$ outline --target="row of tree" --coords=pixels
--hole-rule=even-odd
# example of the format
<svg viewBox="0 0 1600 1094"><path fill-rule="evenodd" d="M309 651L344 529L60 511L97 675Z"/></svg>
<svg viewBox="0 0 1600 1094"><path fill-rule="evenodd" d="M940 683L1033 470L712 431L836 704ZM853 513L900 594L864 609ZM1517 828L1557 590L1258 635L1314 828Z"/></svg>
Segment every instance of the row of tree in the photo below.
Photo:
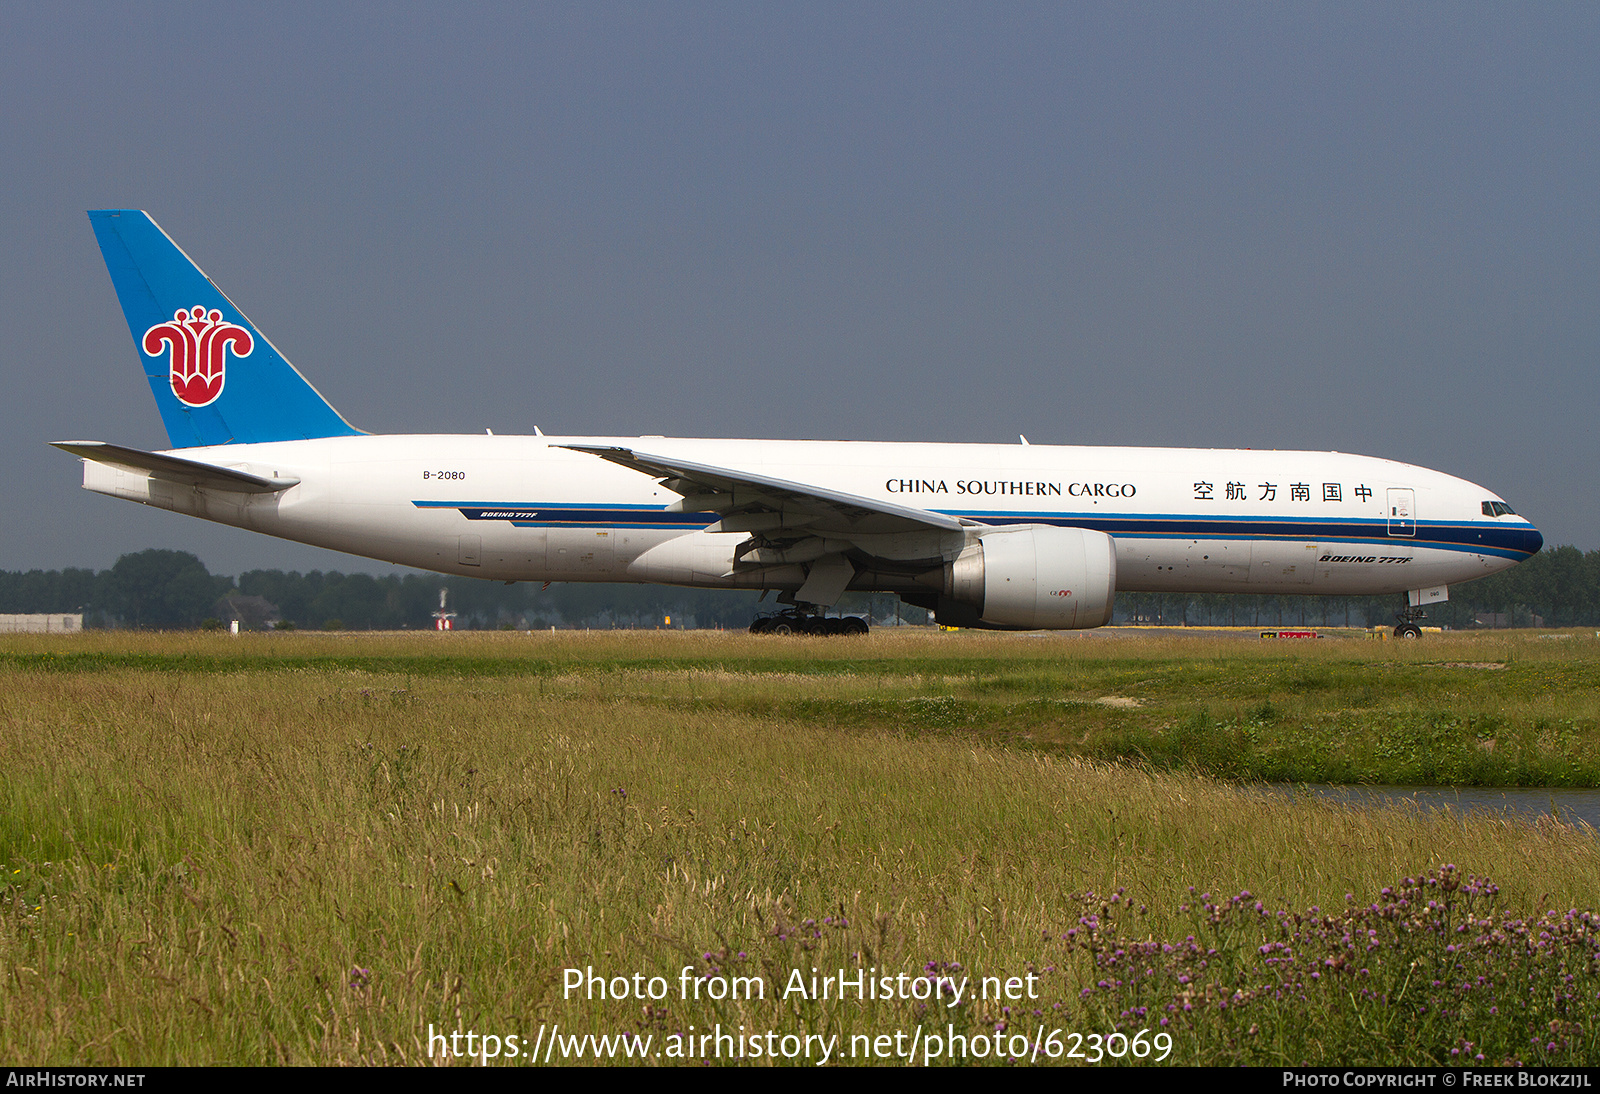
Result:
<svg viewBox="0 0 1600 1094"><path fill-rule="evenodd" d="M762 607L756 594L620 584L514 584L419 573L384 575L256 570L233 577L214 575L192 553L153 549L124 555L108 570L0 572L0 613L83 612L89 626L164 629L197 627L241 608L241 598L250 598L266 623L303 628L396 629L432 627L442 588L458 628L639 627L745 627ZM1600 550L1585 552L1569 546L1550 549L1507 571L1451 588L1451 600L1429 608L1430 621L1463 629L1490 615L1498 625L1600 626ZM1402 597L1271 596L1247 594L1121 594L1117 598L1116 621L1200 625L1389 625ZM875 623L926 622L927 614L886 594L849 596L842 610L871 616Z"/></svg>
<svg viewBox="0 0 1600 1094"><path fill-rule="evenodd" d="M514 628L747 627L759 610L777 606L753 593L602 583L514 584L423 573L383 575L255 570L233 577L210 574L199 558L187 552L152 549L122 556L109 570L0 572L0 614L83 612L86 626L177 629L226 624L231 613L255 619L260 625L318 629L431 629L443 589L457 629ZM925 622L928 614L887 595L851 596L843 606L849 612L870 613L877 622Z"/></svg>

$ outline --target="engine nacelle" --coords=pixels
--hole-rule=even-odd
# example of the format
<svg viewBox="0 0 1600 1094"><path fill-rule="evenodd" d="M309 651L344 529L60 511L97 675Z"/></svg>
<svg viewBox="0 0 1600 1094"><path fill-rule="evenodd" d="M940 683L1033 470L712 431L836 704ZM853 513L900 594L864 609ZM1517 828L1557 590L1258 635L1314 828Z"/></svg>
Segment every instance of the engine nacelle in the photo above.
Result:
<svg viewBox="0 0 1600 1094"><path fill-rule="evenodd" d="M938 602L937 620L948 625L1009 629L1082 629L1102 626L1111 619L1116 582L1115 544L1109 535L1091 530L1040 525L1025 525L985 532L944 569L944 594Z"/></svg>

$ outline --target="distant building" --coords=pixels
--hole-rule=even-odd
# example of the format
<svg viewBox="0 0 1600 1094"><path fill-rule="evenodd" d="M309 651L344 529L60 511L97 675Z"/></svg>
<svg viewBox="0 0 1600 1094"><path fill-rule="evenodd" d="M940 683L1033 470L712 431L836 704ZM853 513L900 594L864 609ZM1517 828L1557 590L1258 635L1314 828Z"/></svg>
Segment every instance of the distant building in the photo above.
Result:
<svg viewBox="0 0 1600 1094"><path fill-rule="evenodd" d="M77 633L83 630L83 613L53 613L51 614L0 614L0 633Z"/></svg>

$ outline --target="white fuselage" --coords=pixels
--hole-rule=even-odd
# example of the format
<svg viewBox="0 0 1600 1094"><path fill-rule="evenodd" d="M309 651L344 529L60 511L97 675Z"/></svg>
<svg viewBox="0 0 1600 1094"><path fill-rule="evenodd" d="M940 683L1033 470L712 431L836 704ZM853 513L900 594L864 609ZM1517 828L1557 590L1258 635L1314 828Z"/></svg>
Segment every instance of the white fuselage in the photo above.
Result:
<svg viewBox="0 0 1600 1094"><path fill-rule="evenodd" d="M86 461L85 488L333 550L441 572L511 581L642 581L710 587L795 589L806 577L799 565L735 572L735 549L748 533L717 530L717 514L670 511L680 497L651 477L561 445L625 446L962 518L978 525L1041 524L1095 529L1113 537L1118 591L1382 594L1453 584L1505 569L1539 549L1539 534L1521 517L1486 513L1496 495L1460 478L1383 459L1327 452L867 442L426 435L358 436L181 449L175 455L268 478L295 477L300 484L274 493L243 493L181 485L139 471ZM952 544L885 542L867 553L893 559L959 551L960 532ZM850 589L912 588L909 577L861 568Z"/></svg>

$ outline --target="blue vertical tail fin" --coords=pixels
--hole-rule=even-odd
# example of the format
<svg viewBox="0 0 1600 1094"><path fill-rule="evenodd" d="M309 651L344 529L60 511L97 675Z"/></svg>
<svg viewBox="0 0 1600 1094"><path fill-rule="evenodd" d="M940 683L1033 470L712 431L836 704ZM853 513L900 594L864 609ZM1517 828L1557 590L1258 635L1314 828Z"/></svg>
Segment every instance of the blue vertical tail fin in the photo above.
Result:
<svg viewBox="0 0 1600 1094"><path fill-rule="evenodd" d="M96 210L88 214L173 448L355 435L361 432L350 426L146 213L138 210Z"/></svg>

